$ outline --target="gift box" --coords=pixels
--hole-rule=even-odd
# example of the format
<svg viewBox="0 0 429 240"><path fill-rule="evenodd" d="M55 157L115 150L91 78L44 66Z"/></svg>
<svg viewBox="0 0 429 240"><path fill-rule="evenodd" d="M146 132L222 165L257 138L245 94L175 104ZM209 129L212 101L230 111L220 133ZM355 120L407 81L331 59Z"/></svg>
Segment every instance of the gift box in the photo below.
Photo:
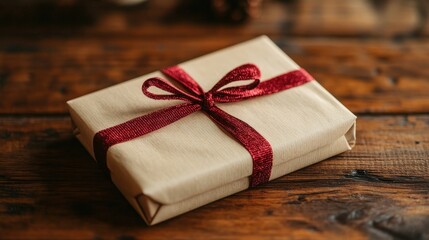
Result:
<svg viewBox="0 0 429 240"><path fill-rule="evenodd" d="M305 71L294 62L265 35L240 44L188 61L161 71L154 72L72 100L67 102L77 138L98 163L107 168L112 180L129 202L149 225L155 224L227 196L266 182L351 149L355 142L355 129L356 117Z"/></svg>

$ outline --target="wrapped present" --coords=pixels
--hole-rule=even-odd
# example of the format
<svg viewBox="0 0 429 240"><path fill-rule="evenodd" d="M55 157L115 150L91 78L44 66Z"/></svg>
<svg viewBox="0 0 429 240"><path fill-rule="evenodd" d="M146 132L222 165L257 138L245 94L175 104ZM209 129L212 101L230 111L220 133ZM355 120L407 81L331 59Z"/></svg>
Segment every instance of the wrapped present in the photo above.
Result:
<svg viewBox="0 0 429 240"><path fill-rule="evenodd" d="M274 44L269 38L263 36L156 72L68 101L72 121L76 127L75 134L83 145L101 165L106 167L114 183L149 226L155 224L227 196L258 185L351 149L355 142L355 129L356 117Z"/></svg>

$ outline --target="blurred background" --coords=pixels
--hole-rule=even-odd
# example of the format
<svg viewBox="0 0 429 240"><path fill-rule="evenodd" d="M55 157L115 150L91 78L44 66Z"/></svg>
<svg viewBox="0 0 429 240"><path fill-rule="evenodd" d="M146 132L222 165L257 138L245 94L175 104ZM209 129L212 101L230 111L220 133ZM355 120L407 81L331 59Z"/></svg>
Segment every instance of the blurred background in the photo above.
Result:
<svg viewBox="0 0 429 240"><path fill-rule="evenodd" d="M199 36L206 33L200 30L207 24L218 24L215 34L227 33L226 28L232 25L247 25L246 30L242 28L235 28L237 34L281 34L311 36L412 36L428 33L427 14L429 2L422 0L351 0L347 1L333 0L316 1L308 0L185 0L178 1L158 0L94 0L90 1L78 0L17 0L13 1L0 1L0 23L3 29L11 33L20 31L26 33L40 29L48 27L57 34L71 34L71 30L88 33L105 33L150 34L156 27L159 33L164 33L165 27L169 27L172 35L178 31L191 35ZM189 30L180 29L181 26L187 26Z"/></svg>
<svg viewBox="0 0 429 240"><path fill-rule="evenodd" d="M156 27L160 33L168 26L174 29L184 26L190 27L186 33L197 36L205 33L198 29L203 25L216 23L224 28L234 24L247 25L247 33L242 29L236 34L257 34L261 32L268 34L283 34L309 36L409 36L421 34L427 34L429 28L426 21L428 13L428 1L422 0L351 0L347 1L333 0L316 1L308 0L184 0L177 1L159 0L94 0L90 1L78 0L16 0L0 2L1 13L0 17L2 29L21 31L28 33L28 26L35 31L39 28L45 28L49 26L59 34L70 30L90 32L95 30L99 33L130 33L138 34L149 33ZM223 29L218 25L217 30Z"/></svg>

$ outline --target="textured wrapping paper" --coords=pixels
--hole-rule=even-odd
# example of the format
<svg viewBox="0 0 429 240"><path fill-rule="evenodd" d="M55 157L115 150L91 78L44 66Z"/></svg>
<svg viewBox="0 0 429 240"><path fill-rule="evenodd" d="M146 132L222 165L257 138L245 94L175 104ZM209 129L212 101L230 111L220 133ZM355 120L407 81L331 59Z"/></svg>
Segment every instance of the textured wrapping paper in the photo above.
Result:
<svg viewBox="0 0 429 240"><path fill-rule="evenodd" d="M112 180L131 204L148 224L155 224L232 194L249 188L249 177L252 173L252 158L247 150L206 116L204 112L199 111L163 128L129 141L115 145L109 148L106 161ZM306 84L273 94L233 103L216 103L219 108L247 123L255 129L271 144L273 151L273 165L270 180L274 179L327 158L351 149L355 142L355 116L314 80ZM99 131L166 107L182 103L178 100L170 101L153 100L143 95L141 91L142 83L148 78L157 76L167 78L158 71L137 78L69 101L68 105L75 128L76 136L89 152L94 156L92 141L95 134ZM261 81L300 68L267 37L263 36L186 62L179 65L207 91L230 70L245 63L252 63L258 66L262 74Z"/></svg>

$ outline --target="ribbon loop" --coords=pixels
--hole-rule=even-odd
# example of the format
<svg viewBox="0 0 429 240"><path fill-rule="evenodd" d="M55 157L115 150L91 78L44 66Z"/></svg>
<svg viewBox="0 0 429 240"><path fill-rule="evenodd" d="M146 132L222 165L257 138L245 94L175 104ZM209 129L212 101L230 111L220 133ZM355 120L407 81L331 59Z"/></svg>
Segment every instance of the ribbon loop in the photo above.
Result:
<svg viewBox="0 0 429 240"><path fill-rule="evenodd" d="M162 70L163 73L174 79L181 84L187 89L197 96L204 94L204 92L198 83L188 74L181 68L178 66L173 66Z"/></svg>
<svg viewBox="0 0 429 240"><path fill-rule="evenodd" d="M249 84L236 87L232 87L221 90L222 91L231 92L231 89L240 90L246 90L251 89L255 87L255 85L258 85L261 74L259 69L256 65L252 64L244 64L232 70L223 77L210 91L212 92L216 92L223 87L224 87L230 83L238 81L251 80L253 82Z"/></svg>
<svg viewBox="0 0 429 240"><path fill-rule="evenodd" d="M182 100L190 102L195 101L199 101L200 99L183 91L169 83L160 78L156 77L147 80L143 83L142 88L143 93L148 97L153 99L160 100ZM166 92L172 93L170 94L158 94L150 92L149 89L151 87L156 87Z"/></svg>
<svg viewBox="0 0 429 240"><path fill-rule="evenodd" d="M240 101L246 99L247 96L252 95L257 87L260 83L260 79L254 79L252 82L246 85L242 85L233 87L224 88L219 90L214 93L214 100L217 102L235 102Z"/></svg>
<svg viewBox="0 0 429 240"><path fill-rule="evenodd" d="M211 92L207 92L206 94L205 92L202 103L202 108L207 111L210 110L213 106L214 108L214 101L213 96Z"/></svg>

